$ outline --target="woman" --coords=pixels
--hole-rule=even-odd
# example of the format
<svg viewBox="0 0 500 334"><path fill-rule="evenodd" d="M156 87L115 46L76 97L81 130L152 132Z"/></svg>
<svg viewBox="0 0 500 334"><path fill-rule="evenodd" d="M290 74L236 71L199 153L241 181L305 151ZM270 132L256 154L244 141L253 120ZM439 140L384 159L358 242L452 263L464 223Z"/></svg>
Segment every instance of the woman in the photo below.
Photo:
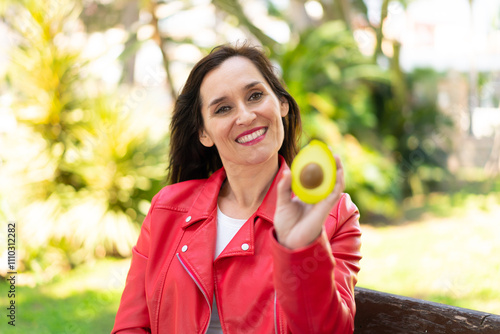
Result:
<svg viewBox="0 0 500 334"><path fill-rule="evenodd" d="M297 142L300 131L300 115L297 105L278 80L268 59L257 48L220 46L194 66L172 114L169 179L172 184L162 189L154 198L133 253L132 262L112 333L352 333L355 313L354 287L359 269L360 245L359 213L347 194L343 194L344 182L341 164L337 157L338 170L336 187L326 199L315 205L306 205L292 195L289 165L297 152Z"/></svg>

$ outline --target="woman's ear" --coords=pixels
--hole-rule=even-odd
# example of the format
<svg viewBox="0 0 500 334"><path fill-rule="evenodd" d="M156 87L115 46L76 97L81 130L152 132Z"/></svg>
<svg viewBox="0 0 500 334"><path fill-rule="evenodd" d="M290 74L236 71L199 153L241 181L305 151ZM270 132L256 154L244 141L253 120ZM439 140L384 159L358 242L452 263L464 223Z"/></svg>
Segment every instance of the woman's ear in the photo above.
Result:
<svg viewBox="0 0 500 334"><path fill-rule="evenodd" d="M280 111L281 117L286 117L289 111L289 105L288 101L285 97L281 97L280 100Z"/></svg>
<svg viewBox="0 0 500 334"><path fill-rule="evenodd" d="M211 147L215 144L214 143L208 135L204 129L201 129L199 133L199 139L202 145L203 145L206 147Z"/></svg>

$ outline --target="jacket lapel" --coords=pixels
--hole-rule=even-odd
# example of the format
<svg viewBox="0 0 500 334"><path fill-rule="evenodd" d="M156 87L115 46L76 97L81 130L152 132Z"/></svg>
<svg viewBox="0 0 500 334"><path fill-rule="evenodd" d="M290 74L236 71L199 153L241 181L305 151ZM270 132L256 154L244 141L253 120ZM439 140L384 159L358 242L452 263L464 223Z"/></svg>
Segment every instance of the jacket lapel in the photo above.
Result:
<svg viewBox="0 0 500 334"><path fill-rule="evenodd" d="M179 252L177 256L181 259L183 265L198 286L202 291L210 307L212 299L214 287L213 272L213 258L215 249L216 225L212 216L187 228L186 237L181 240Z"/></svg>
<svg viewBox="0 0 500 334"><path fill-rule="evenodd" d="M225 169L220 169L214 173L206 182L203 188L189 210L186 214L182 227L185 231L184 236L179 245L178 256L187 270L203 293L211 306L214 287L213 272L213 257L215 252L216 230L216 215L217 199L221 185L226 178Z"/></svg>
<svg viewBox="0 0 500 334"><path fill-rule="evenodd" d="M280 154L279 159L279 163L280 167L275 178L274 179L261 205L256 212L256 217L260 217L272 224L273 224L276 207L277 193L277 187L278 183L281 179L283 172L284 171L289 169L284 159Z"/></svg>

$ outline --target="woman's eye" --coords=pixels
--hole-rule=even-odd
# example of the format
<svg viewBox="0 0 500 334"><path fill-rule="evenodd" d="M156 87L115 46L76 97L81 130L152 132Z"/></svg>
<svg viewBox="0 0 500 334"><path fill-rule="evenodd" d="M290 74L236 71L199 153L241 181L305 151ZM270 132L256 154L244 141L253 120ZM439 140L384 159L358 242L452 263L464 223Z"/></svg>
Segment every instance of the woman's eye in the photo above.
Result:
<svg viewBox="0 0 500 334"><path fill-rule="evenodd" d="M230 107L228 106L223 106L219 108L215 111L215 114L218 114L226 112L230 110Z"/></svg>
<svg viewBox="0 0 500 334"><path fill-rule="evenodd" d="M263 95L263 93L261 92L255 92L250 96L249 100L252 101L256 101L260 99Z"/></svg>

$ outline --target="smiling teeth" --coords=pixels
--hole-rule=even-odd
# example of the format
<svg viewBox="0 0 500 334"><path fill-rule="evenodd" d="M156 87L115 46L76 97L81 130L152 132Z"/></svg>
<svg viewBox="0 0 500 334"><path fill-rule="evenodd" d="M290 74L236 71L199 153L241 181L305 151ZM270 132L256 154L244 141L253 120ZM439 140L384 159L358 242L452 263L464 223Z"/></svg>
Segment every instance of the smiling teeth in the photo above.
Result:
<svg viewBox="0 0 500 334"><path fill-rule="evenodd" d="M262 135L267 131L265 130L267 129L263 128L250 134L239 138L237 140L238 143L246 143L257 138L258 137Z"/></svg>

